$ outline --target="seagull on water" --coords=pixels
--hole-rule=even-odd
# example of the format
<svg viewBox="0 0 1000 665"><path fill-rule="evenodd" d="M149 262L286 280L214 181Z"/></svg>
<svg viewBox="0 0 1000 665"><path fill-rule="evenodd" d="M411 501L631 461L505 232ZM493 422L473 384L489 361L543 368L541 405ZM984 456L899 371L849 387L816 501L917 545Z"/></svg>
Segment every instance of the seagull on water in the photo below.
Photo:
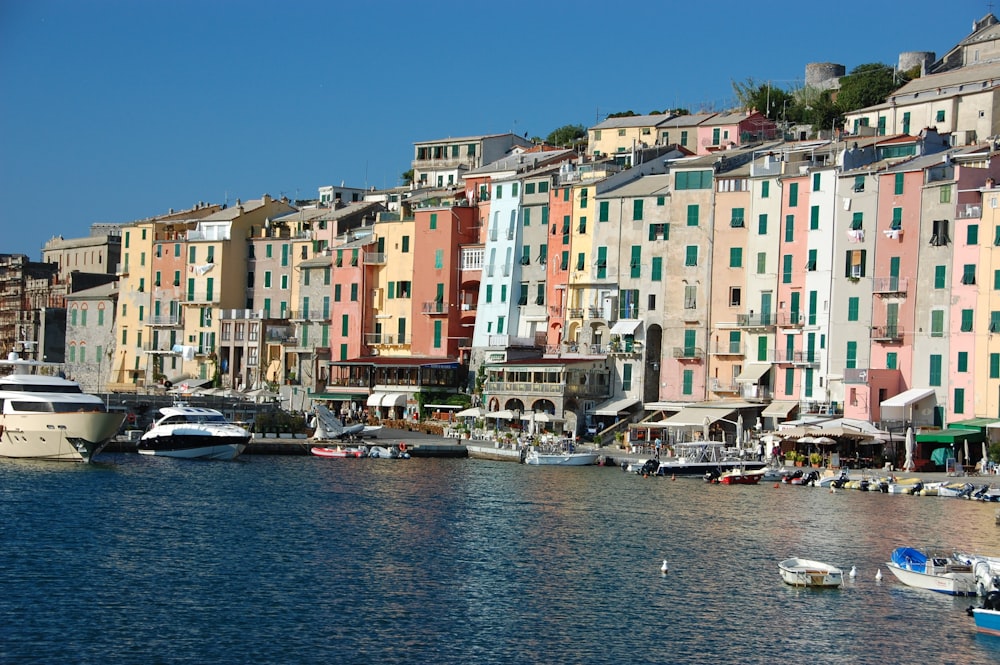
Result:
<svg viewBox="0 0 1000 665"><path fill-rule="evenodd" d="M852 566L851 571L850 569L849 575L851 578L855 578L857 574L856 566Z"/></svg>
<svg viewBox="0 0 1000 665"><path fill-rule="evenodd" d="M666 559L663 559L662 564L660 568L661 573L665 575L666 574L668 573L669 569L668 564Z"/></svg>
<svg viewBox="0 0 1000 665"><path fill-rule="evenodd" d="M878 581L880 581L882 578L881 570L879 568L877 571L876 578L874 578Z"/></svg>

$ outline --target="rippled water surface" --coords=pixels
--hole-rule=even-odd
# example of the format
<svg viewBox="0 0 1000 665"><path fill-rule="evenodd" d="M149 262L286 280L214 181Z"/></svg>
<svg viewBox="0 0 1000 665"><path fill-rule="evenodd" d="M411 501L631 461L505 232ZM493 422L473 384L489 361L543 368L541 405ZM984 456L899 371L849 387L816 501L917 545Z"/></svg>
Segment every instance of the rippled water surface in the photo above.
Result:
<svg viewBox="0 0 1000 665"><path fill-rule="evenodd" d="M772 663L791 659L822 663L1000 663L1000 639L977 634L963 609L973 602L902 587L883 566L898 545L935 546L1000 553L1000 529L993 524L997 504L780 486L732 487L707 485L696 479L643 478L607 468L552 469L474 460L330 460L302 457L246 457L231 463L195 462L108 454L99 465L0 463L0 662L5 663ZM788 556L815 558L858 570L859 576L840 591L807 591L783 585L775 563ZM665 557L671 572L662 577L658 568Z"/></svg>

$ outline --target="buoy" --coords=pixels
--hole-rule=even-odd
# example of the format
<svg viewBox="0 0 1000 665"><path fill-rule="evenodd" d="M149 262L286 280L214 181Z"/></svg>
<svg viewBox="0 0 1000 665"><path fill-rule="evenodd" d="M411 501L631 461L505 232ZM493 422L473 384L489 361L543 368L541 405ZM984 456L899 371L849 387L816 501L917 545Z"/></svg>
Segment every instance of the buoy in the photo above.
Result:
<svg viewBox="0 0 1000 665"><path fill-rule="evenodd" d="M778 488L780 487L780 483L775 482L777 483L774 484L774 488Z"/></svg>
<svg viewBox="0 0 1000 665"><path fill-rule="evenodd" d="M676 480L676 476L677 475L673 474L672 473L671 480Z"/></svg>
<svg viewBox="0 0 1000 665"><path fill-rule="evenodd" d="M668 560L664 559L661 566L660 570L663 575L667 574L669 570L667 561Z"/></svg>
<svg viewBox="0 0 1000 665"><path fill-rule="evenodd" d="M849 575L851 578L855 578L857 574L856 567L852 565L851 571L850 569Z"/></svg>
<svg viewBox="0 0 1000 665"><path fill-rule="evenodd" d="M875 579L879 582L882 578L881 570L879 569L878 568Z"/></svg>

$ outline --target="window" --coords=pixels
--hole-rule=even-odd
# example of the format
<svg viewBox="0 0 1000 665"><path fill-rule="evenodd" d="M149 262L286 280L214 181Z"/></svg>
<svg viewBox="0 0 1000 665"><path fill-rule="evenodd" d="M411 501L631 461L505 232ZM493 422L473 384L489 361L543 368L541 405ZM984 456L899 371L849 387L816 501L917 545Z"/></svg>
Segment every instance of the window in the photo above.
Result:
<svg viewBox="0 0 1000 665"><path fill-rule="evenodd" d="M401 239L401 253L409 253L410 240L409 236L404 235Z"/></svg>
<svg viewBox="0 0 1000 665"><path fill-rule="evenodd" d="M944 311L940 309L931 310L931 328L930 337L944 337Z"/></svg>
<svg viewBox="0 0 1000 665"><path fill-rule="evenodd" d="M890 226L890 230L900 230L902 222L902 207L894 207L893 210L892 220Z"/></svg>
<svg viewBox="0 0 1000 665"><path fill-rule="evenodd" d="M731 268L742 268L742 253L743 251L741 247L730 247L730 262L729 264Z"/></svg>
<svg viewBox="0 0 1000 665"><path fill-rule="evenodd" d="M962 284L971 285L976 283L976 264L965 264L963 267L963 271Z"/></svg>
<svg viewBox="0 0 1000 665"><path fill-rule="evenodd" d="M350 299L353 303L358 301L358 284L352 282L350 290Z"/></svg>
<svg viewBox="0 0 1000 665"><path fill-rule="evenodd" d="M443 255L444 249L435 249L435 269L443 269Z"/></svg>
<svg viewBox="0 0 1000 665"><path fill-rule="evenodd" d="M698 266L698 245L686 245L685 262L685 266Z"/></svg>
<svg viewBox="0 0 1000 665"><path fill-rule="evenodd" d="M794 242L794 215L787 215L785 221L785 242L789 243Z"/></svg>
<svg viewBox="0 0 1000 665"><path fill-rule="evenodd" d="M536 190L536 184L532 182L527 184L526 182L524 191L525 195L534 194Z"/></svg>
<svg viewBox="0 0 1000 665"><path fill-rule="evenodd" d="M437 230L437 213L431 213L429 220L429 226L430 230Z"/></svg>
<svg viewBox="0 0 1000 665"><path fill-rule="evenodd" d="M662 281L662 273L663 257L653 257L651 264L651 281Z"/></svg>
<svg viewBox="0 0 1000 665"><path fill-rule="evenodd" d="M820 209L818 205L813 205L815 206L811 206L810 213L810 230L815 230L819 229L819 223Z"/></svg>
<svg viewBox="0 0 1000 665"><path fill-rule="evenodd" d="M942 265L936 265L934 271L934 289L944 289L946 285L946 266Z"/></svg>
<svg viewBox="0 0 1000 665"><path fill-rule="evenodd" d="M850 278L859 278L865 276L866 265L866 250L848 250L846 253L846 276Z"/></svg>
<svg viewBox="0 0 1000 665"><path fill-rule="evenodd" d="M942 372L942 356L938 354L933 354L930 356L929 371L929 386L937 387L941 386Z"/></svg>
<svg viewBox="0 0 1000 665"><path fill-rule="evenodd" d="M1000 378L1000 353L991 353L989 356L989 378L994 379Z"/></svg>
<svg viewBox="0 0 1000 665"><path fill-rule="evenodd" d="M742 291L741 287L730 287L729 292L729 307L737 307L741 306L742 297L741 299Z"/></svg>
<svg viewBox="0 0 1000 665"><path fill-rule="evenodd" d="M635 278L639 278L641 275L641 246L637 245L631 247L630 273L630 277Z"/></svg>
<svg viewBox="0 0 1000 665"><path fill-rule="evenodd" d="M782 282L787 284L792 282L793 256L789 254L783 256L782 278Z"/></svg>
<svg viewBox="0 0 1000 665"><path fill-rule="evenodd" d="M767 223L768 219L767 214L760 214L758 218L758 235L766 235L767 231Z"/></svg>
<svg viewBox="0 0 1000 665"><path fill-rule="evenodd" d="M599 204L599 222L607 222L609 218L609 201L601 201Z"/></svg>
<svg viewBox="0 0 1000 665"><path fill-rule="evenodd" d="M658 224L651 224L649 227L648 240L654 240L661 239L665 240L669 239L669 224L665 223Z"/></svg>
<svg viewBox="0 0 1000 665"><path fill-rule="evenodd" d="M694 371L689 369L683 370L682 379L682 394L687 395L693 395L693 387Z"/></svg>
<svg viewBox="0 0 1000 665"><path fill-rule="evenodd" d="M585 234L587 229L587 218L583 215L579 220L578 230L580 234Z"/></svg>
<svg viewBox="0 0 1000 665"><path fill-rule="evenodd" d="M675 176L675 190L712 189L713 170L703 170L697 171L678 172ZM681 133L686 135L686 132Z"/></svg>
<svg viewBox="0 0 1000 665"><path fill-rule="evenodd" d="M687 205L687 226L699 226L699 205L695 204Z"/></svg>
<svg viewBox="0 0 1000 665"><path fill-rule="evenodd" d="M527 227L530 226L531 208L524 208L522 215L523 217L523 226Z"/></svg>
<svg viewBox="0 0 1000 665"><path fill-rule="evenodd" d="M978 224L970 224L967 228L967 234L966 245L978 245Z"/></svg>
<svg viewBox="0 0 1000 665"><path fill-rule="evenodd" d="M859 175L854 178L853 192L860 193L865 191L865 180L863 175Z"/></svg>
<svg viewBox="0 0 1000 665"><path fill-rule="evenodd" d="M950 203L951 201L952 185L945 185L939 188L939 203Z"/></svg>
<svg viewBox="0 0 1000 665"><path fill-rule="evenodd" d="M957 354L957 372L968 372L968 352L962 351Z"/></svg>
<svg viewBox="0 0 1000 665"><path fill-rule="evenodd" d="M798 204L798 183L789 183L789 196L788 203L789 207L796 207Z"/></svg>
<svg viewBox="0 0 1000 665"><path fill-rule="evenodd" d="M643 199L638 199L633 201L633 221L641 221L643 218Z"/></svg>
<svg viewBox="0 0 1000 665"><path fill-rule="evenodd" d="M904 173L900 172L895 174L894 175L894 195L902 195L904 191Z"/></svg>
<svg viewBox="0 0 1000 665"><path fill-rule="evenodd" d="M973 330L974 314L974 310L970 309L963 309L961 312L961 321L960 330L963 332L969 332Z"/></svg>
<svg viewBox="0 0 1000 665"><path fill-rule="evenodd" d="M733 208L731 216L731 227L736 228L741 228L745 226L744 217L744 208Z"/></svg>
<svg viewBox="0 0 1000 665"><path fill-rule="evenodd" d="M945 120L945 110L938 110L936 111L935 120L937 122L944 122Z"/></svg>
<svg viewBox="0 0 1000 665"><path fill-rule="evenodd" d="M1000 333L1000 311L990 311L990 318L989 333Z"/></svg>
<svg viewBox="0 0 1000 665"><path fill-rule="evenodd" d="M855 369L857 365L857 341L848 341L846 347L846 352L845 367L849 369Z"/></svg>
<svg viewBox="0 0 1000 665"><path fill-rule="evenodd" d="M817 250L811 248L808 252L808 257L806 265L806 271L815 271L817 266Z"/></svg>
<svg viewBox="0 0 1000 665"><path fill-rule="evenodd" d="M784 376L784 382L785 384L784 389L785 395L789 396L794 395L794 368L789 367L785 369Z"/></svg>
<svg viewBox="0 0 1000 665"><path fill-rule="evenodd" d="M765 180L761 182L761 198L769 198L769 189L770 181Z"/></svg>
<svg viewBox="0 0 1000 665"><path fill-rule="evenodd" d="M485 294L485 303L493 303L493 284L487 284Z"/></svg>
<svg viewBox="0 0 1000 665"><path fill-rule="evenodd" d="M848 300L848 321L859 321L859 297L850 297Z"/></svg>
<svg viewBox="0 0 1000 665"><path fill-rule="evenodd" d="M812 187L813 191L819 191L821 182L821 174L818 172L813 174Z"/></svg>
<svg viewBox="0 0 1000 665"><path fill-rule="evenodd" d="M863 227L863 212L854 212L852 217L852 221L850 227L851 230L861 230Z"/></svg>
<svg viewBox="0 0 1000 665"><path fill-rule="evenodd" d="M576 265L576 270L580 271L584 270L585 266L585 260L586 254L582 252L578 253L578 257Z"/></svg>
<svg viewBox="0 0 1000 665"><path fill-rule="evenodd" d="M342 284L334 284L334 301L339 303L342 299ZM389 291L391 295L393 290L390 285ZM392 295L389 296L392 297Z"/></svg>
<svg viewBox="0 0 1000 665"><path fill-rule="evenodd" d="M632 387L632 363L624 363L622 369L622 391L625 392L631 391Z"/></svg>
<svg viewBox="0 0 1000 665"><path fill-rule="evenodd" d="M757 274L766 274L766 260L767 256L766 252L759 252L757 255Z"/></svg>

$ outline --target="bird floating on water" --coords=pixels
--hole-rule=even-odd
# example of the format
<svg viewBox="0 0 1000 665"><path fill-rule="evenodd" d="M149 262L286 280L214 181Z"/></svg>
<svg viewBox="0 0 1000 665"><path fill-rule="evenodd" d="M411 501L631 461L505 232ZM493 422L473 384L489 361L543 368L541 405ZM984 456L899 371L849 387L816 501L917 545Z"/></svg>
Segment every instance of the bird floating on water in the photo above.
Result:
<svg viewBox="0 0 1000 665"><path fill-rule="evenodd" d="M853 565L849 573L849 577L854 578L856 577L857 573L856 567L854 566Z"/></svg>
<svg viewBox="0 0 1000 665"><path fill-rule="evenodd" d="M665 575L666 574L668 573L669 569L668 564L666 559L664 559L660 568L661 573Z"/></svg>
<svg viewBox="0 0 1000 665"><path fill-rule="evenodd" d="M878 581L880 581L882 578L881 570L879 569L877 570L876 579Z"/></svg>

